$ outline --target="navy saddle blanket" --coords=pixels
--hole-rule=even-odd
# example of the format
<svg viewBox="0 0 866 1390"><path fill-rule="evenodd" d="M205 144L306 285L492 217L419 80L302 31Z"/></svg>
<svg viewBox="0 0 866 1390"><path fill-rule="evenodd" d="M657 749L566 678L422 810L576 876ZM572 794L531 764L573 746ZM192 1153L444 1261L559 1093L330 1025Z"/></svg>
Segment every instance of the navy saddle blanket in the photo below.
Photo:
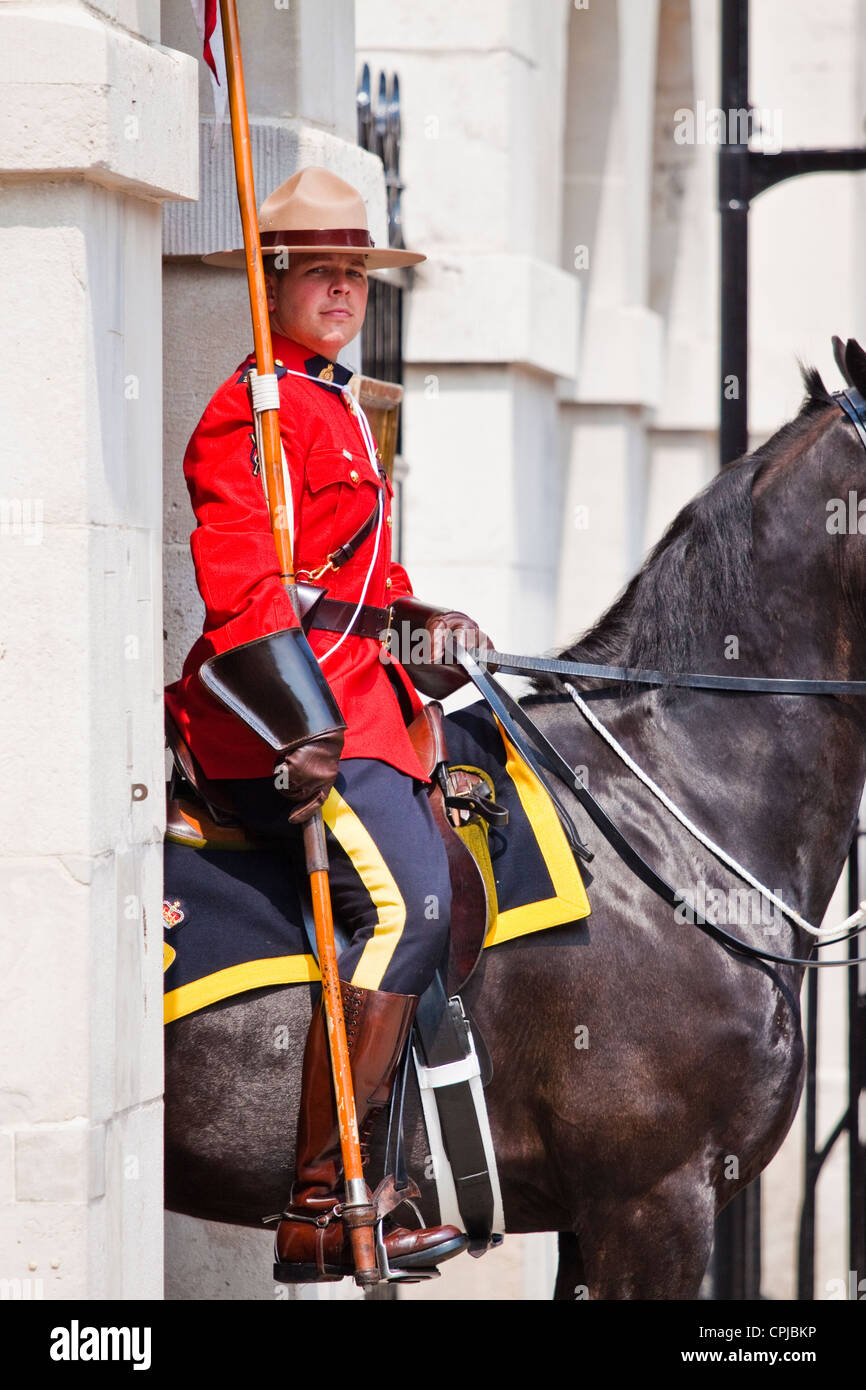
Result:
<svg viewBox="0 0 866 1390"><path fill-rule="evenodd" d="M166 1023L226 998L259 987L319 980L319 972L306 935L296 876L303 871L299 837L297 862L286 850L196 848L166 839L164 867L164 974ZM485 875L491 907L484 947L588 916L590 908L578 868L549 793L515 748L488 706L481 700L445 717L450 766L479 771L493 792L496 803L509 811L508 825L484 830L476 823L464 836Z"/></svg>

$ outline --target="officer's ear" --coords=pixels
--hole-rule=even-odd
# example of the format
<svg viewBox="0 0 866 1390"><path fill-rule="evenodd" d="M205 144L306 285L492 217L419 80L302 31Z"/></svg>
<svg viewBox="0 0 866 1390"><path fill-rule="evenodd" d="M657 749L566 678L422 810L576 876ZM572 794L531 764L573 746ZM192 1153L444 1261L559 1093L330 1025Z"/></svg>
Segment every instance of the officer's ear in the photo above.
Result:
<svg viewBox="0 0 866 1390"><path fill-rule="evenodd" d="M277 280L279 275L271 268L265 270L265 283L268 313L273 312L276 306Z"/></svg>
<svg viewBox="0 0 866 1390"><path fill-rule="evenodd" d="M282 251L266 259L265 279L268 311L272 312L276 306L276 297L278 281L284 271L289 268L290 258L288 252Z"/></svg>

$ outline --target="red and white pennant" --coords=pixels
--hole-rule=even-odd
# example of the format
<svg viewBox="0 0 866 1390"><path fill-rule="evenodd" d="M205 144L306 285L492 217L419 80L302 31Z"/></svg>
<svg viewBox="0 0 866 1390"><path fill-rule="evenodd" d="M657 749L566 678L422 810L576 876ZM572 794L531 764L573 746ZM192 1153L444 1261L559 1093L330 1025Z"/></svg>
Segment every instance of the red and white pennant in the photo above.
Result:
<svg viewBox="0 0 866 1390"><path fill-rule="evenodd" d="M210 69L213 89L214 113L217 123L221 122L225 117L228 95L228 87L222 29L220 21L218 0L191 0L194 15L202 46L204 60Z"/></svg>

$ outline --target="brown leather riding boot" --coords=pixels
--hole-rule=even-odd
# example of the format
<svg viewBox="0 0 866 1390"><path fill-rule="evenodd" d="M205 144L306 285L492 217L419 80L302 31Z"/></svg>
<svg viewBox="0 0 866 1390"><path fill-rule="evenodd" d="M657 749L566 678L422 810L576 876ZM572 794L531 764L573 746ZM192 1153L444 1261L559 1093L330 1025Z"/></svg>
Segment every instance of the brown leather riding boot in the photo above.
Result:
<svg viewBox="0 0 866 1390"><path fill-rule="evenodd" d="M316 1282L346 1277L354 1272L350 1242L341 1220L342 1164L337 1117L322 1004L314 1012L305 1048L296 1153L296 1173L289 1204L276 1231L274 1277L279 1282ZM396 1071L414 1018L418 997L362 989L340 981L363 1161L367 1160L366 1141L375 1116L389 1101ZM388 1260L395 1269L430 1268L465 1249L469 1239L454 1226L414 1229L397 1228L384 1236Z"/></svg>

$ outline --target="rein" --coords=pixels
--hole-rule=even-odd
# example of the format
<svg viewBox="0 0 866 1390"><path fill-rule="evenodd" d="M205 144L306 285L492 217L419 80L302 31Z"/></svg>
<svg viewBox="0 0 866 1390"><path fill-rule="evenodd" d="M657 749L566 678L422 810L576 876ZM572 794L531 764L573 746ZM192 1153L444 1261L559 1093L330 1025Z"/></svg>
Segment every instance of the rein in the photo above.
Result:
<svg viewBox="0 0 866 1390"><path fill-rule="evenodd" d="M452 642L454 655L483 696L533 771L540 777L540 766L544 767L566 785L624 862L642 882L674 909L684 908L691 913L694 923L723 945L743 955L760 961L813 968L850 967L866 960L866 956L842 961L818 961L812 958L795 958L761 950L741 940L710 921L645 860L580 780L559 752L517 702L481 668L475 658L456 639ZM866 929L866 922L825 941L820 945L833 945L848 941ZM530 741L537 757L528 749L523 733ZM485 661L493 655L486 651L480 654Z"/></svg>
<svg viewBox="0 0 866 1390"><path fill-rule="evenodd" d="M866 962L866 956L836 962L790 957L759 950L709 921L644 860L521 706L485 672L456 639L452 651L537 775L538 769L521 736L522 729L538 753L542 765L568 787L629 868L674 910L684 906L692 915L693 922L722 944L753 959L808 968L849 967ZM670 673L594 663L527 657L486 649L478 654L487 666L519 676L534 672L635 684L792 695L866 695L866 681L800 680L748 677L730 677L692 673ZM680 822L731 869L780 909L792 925L820 934L695 827L632 760L566 681L566 689L589 723L609 743L626 764ZM866 401L844 372L849 388L831 394L853 425L866 450ZM863 907L841 926L851 928L815 944L828 945L849 941L866 929ZM592 857L581 844L577 846L585 859Z"/></svg>
<svg viewBox="0 0 866 1390"><path fill-rule="evenodd" d="M809 680L721 676L707 674L667 673L650 670L559 659L530 657L485 649L481 654L486 665L511 674L545 673L570 677L603 679L611 682L759 693L770 693L792 695L853 695L866 696L866 681Z"/></svg>

